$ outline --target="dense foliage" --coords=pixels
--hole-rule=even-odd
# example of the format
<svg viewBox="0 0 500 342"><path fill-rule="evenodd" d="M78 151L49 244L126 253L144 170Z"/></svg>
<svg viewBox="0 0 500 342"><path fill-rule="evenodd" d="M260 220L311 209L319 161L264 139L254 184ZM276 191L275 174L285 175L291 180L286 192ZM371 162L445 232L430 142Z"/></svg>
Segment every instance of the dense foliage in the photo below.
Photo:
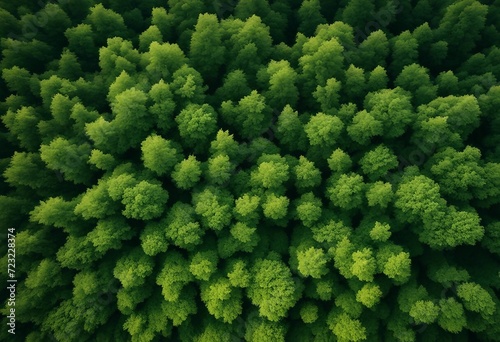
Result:
<svg viewBox="0 0 500 342"><path fill-rule="evenodd" d="M2 1L0 12L1 60L0 101L0 218L3 240L8 227L16 227L16 337L28 341L258 341L500 341L500 85L500 2L484 0L404 1L370 0L254 0L38 1ZM9 337L4 317L0 334L2 340ZM6 241L2 240L2 264L7 262ZM1 266L2 284L6 284L6 268Z"/></svg>

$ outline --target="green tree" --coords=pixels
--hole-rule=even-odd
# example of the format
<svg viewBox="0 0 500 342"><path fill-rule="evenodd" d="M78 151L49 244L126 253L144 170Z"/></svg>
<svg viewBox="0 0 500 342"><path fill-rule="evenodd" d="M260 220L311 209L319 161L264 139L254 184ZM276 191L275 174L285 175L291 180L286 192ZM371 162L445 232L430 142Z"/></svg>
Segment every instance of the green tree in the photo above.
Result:
<svg viewBox="0 0 500 342"><path fill-rule="evenodd" d="M357 208L362 204L364 195L365 185L363 181L363 176L352 173L350 174L343 174L327 188L327 195L334 205L347 210Z"/></svg>
<svg viewBox="0 0 500 342"><path fill-rule="evenodd" d="M148 94L151 99L152 99L153 103L149 108L149 111L153 116L155 120L156 126L160 129L162 133L166 133L172 128L174 120L172 120L174 111L176 107L176 104L173 98L173 95L169 85L162 80L152 86Z"/></svg>
<svg viewBox="0 0 500 342"><path fill-rule="evenodd" d="M259 163L257 168L251 173L251 181L255 184L267 189L271 189L278 188L285 182L289 179L289 165L283 157L279 157L275 160L263 161Z"/></svg>
<svg viewBox="0 0 500 342"><path fill-rule="evenodd" d="M223 184L227 182L230 178L234 170L234 166L227 155L218 155L208 160L208 165L206 173L206 178L210 183L215 184Z"/></svg>
<svg viewBox="0 0 500 342"><path fill-rule="evenodd" d="M339 93L342 87L342 84L334 78L331 78L326 81L326 85L322 86L318 85L315 92L313 94L314 97L320 105L321 110L325 113L332 113L336 110L339 105L340 97Z"/></svg>
<svg viewBox="0 0 500 342"><path fill-rule="evenodd" d="M320 278L328 272L327 264L329 260L328 256L324 253L323 249L311 247L311 248L297 253L298 265L298 269L301 274L305 277L310 276L314 278Z"/></svg>
<svg viewBox="0 0 500 342"><path fill-rule="evenodd" d="M282 261L264 259L262 260L257 260L252 268L252 281L248 290L248 295L254 305L259 306L259 314L272 322L276 322L287 315L288 310L297 302L296 289L290 270Z"/></svg>
<svg viewBox="0 0 500 342"><path fill-rule="evenodd" d="M306 227L310 227L319 220L322 214L322 203L320 198L315 197L312 192L308 192L301 196L296 202L296 216Z"/></svg>
<svg viewBox="0 0 500 342"><path fill-rule="evenodd" d="M140 34L139 39L139 50L143 52L145 52L149 50L150 45L154 42L163 43L163 37L161 32L159 28L155 25L151 25L147 30Z"/></svg>
<svg viewBox="0 0 500 342"><path fill-rule="evenodd" d="M390 149L383 145L379 145L374 149L364 154L364 156L360 159L359 163L363 172L373 181L378 179L386 175L388 171L398 166L398 162L397 158L394 154Z"/></svg>
<svg viewBox="0 0 500 342"><path fill-rule="evenodd" d="M277 128L275 133L281 144L291 150L305 150L308 142L307 137L297 111L294 111L291 106L287 105L280 114L277 121Z"/></svg>
<svg viewBox="0 0 500 342"><path fill-rule="evenodd" d="M314 163L308 160L304 156L300 156L297 166L293 169L295 178L295 183L297 188L312 188L319 185L321 182L321 173L318 168L314 164Z"/></svg>
<svg viewBox="0 0 500 342"><path fill-rule="evenodd" d="M200 192L193 193L193 203L196 213L201 216L201 222L206 228L218 231L222 230L226 226L228 226L231 220L234 200L228 192L215 188L208 187Z"/></svg>
<svg viewBox="0 0 500 342"><path fill-rule="evenodd" d="M171 175L173 180L178 188L183 189L188 189L193 187L200 179L202 173L201 168L201 163L197 160L195 156L191 155L189 157L181 161L175 165L174 170Z"/></svg>
<svg viewBox="0 0 500 342"><path fill-rule="evenodd" d="M161 136L155 135L151 135L141 143L142 157L145 167L153 171L160 176L171 172L179 160L180 155L176 147L171 141L163 139Z"/></svg>
<svg viewBox="0 0 500 342"><path fill-rule="evenodd" d="M395 80L395 85L404 89L412 93L414 97L414 103L416 106L427 103L436 98L437 92L437 86L434 86L430 80L428 70L416 64L412 64L404 67L401 72Z"/></svg>
<svg viewBox="0 0 500 342"><path fill-rule="evenodd" d="M226 323L230 323L236 319L242 312L242 296L241 289L236 287L232 287L228 279L226 278L219 278L219 279L202 284L201 289L201 298L207 307L209 313Z"/></svg>
<svg viewBox="0 0 500 342"><path fill-rule="evenodd" d="M122 203L125 207L122 213L125 217L130 218L146 220L158 217L164 212L166 203L169 197L169 193L158 184L145 181L141 181L132 188L125 189L123 194Z"/></svg>
<svg viewBox="0 0 500 342"><path fill-rule="evenodd" d="M221 108L221 115L223 120L228 124L232 125L243 138L252 139L263 133L269 122L271 112L269 107L266 103L264 97L255 90L253 90L249 95L244 97L235 105L230 101L223 101Z"/></svg>
<svg viewBox="0 0 500 342"><path fill-rule="evenodd" d="M262 205L264 217L272 219L277 220L284 218L287 214L288 207L290 200L285 196L277 196L271 193L266 199Z"/></svg>
<svg viewBox="0 0 500 342"><path fill-rule="evenodd" d="M344 127L344 125L341 120L337 117L332 115L328 115L323 113L319 113L311 117L310 121L305 125L304 129L309 139L310 144L314 146L319 146L325 148L329 148L335 146L340 135Z"/></svg>
<svg viewBox="0 0 500 342"><path fill-rule="evenodd" d="M199 222L198 223L195 216L196 214L195 210L191 205L177 201L168 212L166 219L159 222L159 227L168 239L172 241L174 245L191 251L196 246L202 243L202 238L205 233Z"/></svg>
<svg viewBox="0 0 500 342"><path fill-rule="evenodd" d="M352 120L352 124L347 127L347 132L350 138L354 141L362 145L367 145L371 141L372 137L379 136L383 134L383 123L365 110L362 110L356 114Z"/></svg>
<svg viewBox="0 0 500 342"><path fill-rule="evenodd" d="M435 304L431 301L418 300L414 303L410 310L409 315L414 319L417 324L430 324L436 321L439 315L440 308Z"/></svg>
<svg viewBox="0 0 500 342"><path fill-rule="evenodd" d="M470 282L460 284L457 288L457 293L458 297L462 300L464 305L466 309L481 314L485 318L492 315L496 309L496 305L491 296L490 293L478 284Z"/></svg>
<svg viewBox="0 0 500 342"><path fill-rule="evenodd" d="M363 286L356 294L356 300L361 303L366 307L371 308L378 304L381 300L382 292L379 286L373 283L368 283L363 285Z"/></svg>
<svg viewBox="0 0 500 342"><path fill-rule="evenodd" d="M189 57L194 66L202 75L206 80L210 81L215 79L219 72L219 68L224 64L226 51L221 39L222 35L220 31L220 26L217 17L213 14L204 13L199 15L190 43Z"/></svg>
<svg viewBox="0 0 500 342"><path fill-rule="evenodd" d="M441 328L442 328L446 331L453 333L457 333L461 331L466 325L466 318L464 314L463 306L453 298L449 298L445 299L441 299L439 302L440 312L437 322Z"/></svg>
<svg viewBox="0 0 500 342"><path fill-rule="evenodd" d="M91 151L89 144L82 144L78 145L70 141L63 138L57 138L47 145L42 145L40 148L40 157L46 164L48 169L61 172L64 178L77 184L80 183L88 183L91 176L89 168L86 161L88 160Z"/></svg>
<svg viewBox="0 0 500 342"><path fill-rule="evenodd" d="M181 112L175 119L178 125L179 132L186 146L193 147L206 145L210 141L211 137L217 130L217 116L215 110L210 105L206 104L201 105L191 104L181 111Z"/></svg>
<svg viewBox="0 0 500 342"><path fill-rule="evenodd" d="M124 289L143 285L147 277L152 273L154 265L154 259L146 255L140 248L136 248L119 259L113 271L114 276L119 279Z"/></svg>

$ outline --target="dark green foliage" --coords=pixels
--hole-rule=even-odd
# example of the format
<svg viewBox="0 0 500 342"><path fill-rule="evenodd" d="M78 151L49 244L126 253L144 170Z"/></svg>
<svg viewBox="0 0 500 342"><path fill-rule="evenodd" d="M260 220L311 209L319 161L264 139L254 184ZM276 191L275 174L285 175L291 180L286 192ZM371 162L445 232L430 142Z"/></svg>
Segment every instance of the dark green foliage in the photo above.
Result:
<svg viewBox="0 0 500 342"><path fill-rule="evenodd" d="M1 340L12 340L8 315L15 307L17 339L29 341L256 341L500 341L500 146L500 44L500 8L497 1L273 0L57 1L49 3L5 0L0 6L1 65L0 96L0 225L16 238L16 304L3 300ZM12 253L3 244L2 265L12 262ZM2 280L11 276L3 265Z"/></svg>

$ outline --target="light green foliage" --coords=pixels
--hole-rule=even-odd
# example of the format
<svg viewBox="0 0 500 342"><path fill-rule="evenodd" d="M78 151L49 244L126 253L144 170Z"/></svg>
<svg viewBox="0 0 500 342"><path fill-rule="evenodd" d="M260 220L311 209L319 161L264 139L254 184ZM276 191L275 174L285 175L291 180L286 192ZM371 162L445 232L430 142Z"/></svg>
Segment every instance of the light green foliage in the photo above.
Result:
<svg viewBox="0 0 500 342"><path fill-rule="evenodd" d="M299 200L296 203L296 210L297 216L306 227L310 227L316 222L320 219L322 212L322 204L320 199L315 197L313 193L309 192L301 196Z"/></svg>
<svg viewBox="0 0 500 342"><path fill-rule="evenodd" d="M403 252L398 254L391 256L387 261L384 266L383 273L393 280L397 283L401 284L407 281L411 274L411 261L409 253Z"/></svg>
<svg viewBox="0 0 500 342"><path fill-rule="evenodd" d="M310 121L305 125L304 129L311 145L315 146L319 146L323 148L327 148L335 146L340 135L343 129L344 125L338 117L321 113L319 113L311 117Z"/></svg>
<svg viewBox="0 0 500 342"><path fill-rule="evenodd" d="M260 238L256 232L256 228L252 228L241 222L237 222L236 224L231 227L230 231L231 237L238 241L239 249L243 251L251 252L258 243Z"/></svg>
<svg viewBox="0 0 500 342"><path fill-rule="evenodd" d="M300 310L300 314L301 318L304 323L314 323L318 318L318 307L311 302L308 302L302 306Z"/></svg>
<svg viewBox="0 0 500 342"><path fill-rule="evenodd" d="M203 79L198 71L184 64L181 68L174 72L171 87L176 103L179 107L187 107L193 104L200 104L203 108L210 110L210 106L201 105L204 101L205 97L206 86L203 85Z"/></svg>
<svg viewBox="0 0 500 342"><path fill-rule="evenodd" d="M280 187L283 183L287 181L289 177L289 166L284 158L280 157L274 160L261 162L256 170L251 173L252 182L261 186L268 189L276 188Z"/></svg>
<svg viewBox="0 0 500 342"><path fill-rule="evenodd" d="M178 188L183 189L188 189L193 187L200 179L202 171L201 170L201 163L197 160L195 156L191 155L177 164L176 163L174 170L171 175L173 180Z"/></svg>
<svg viewBox="0 0 500 342"><path fill-rule="evenodd" d="M216 251L203 251L197 253L192 257L189 268L190 272L192 273L194 277L200 280L205 280L205 281L209 280L210 276L216 271L218 258Z"/></svg>
<svg viewBox="0 0 500 342"><path fill-rule="evenodd" d="M216 138L211 142L210 147L210 153L214 155L226 155L232 158L236 157L238 153L238 143L234 140L234 136L227 131L219 130L217 133Z"/></svg>
<svg viewBox="0 0 500 342"><path fill-rule="evenodd" d="M178 124L180 135L189 146L195 146L199 144L204 144L208 143L210 137L217 129L217 124L216 114L212 107L206 104L201 106L192 104L187 106L175 119Z"/></svg>
<svg viewBox="0 0 500 342"><path fill-rule="evenodd" d="M440 197L440 187L431 179L422 175L421 176L417 176L402 182L396 192L395 206L404 216L406 221L410 222L414 222L420 218L424 219L428 217L433 213L440 212L447 203Z"/></svg>
<svg viewBox="0 0 500 342"><path fill-rule="evenodd" d="M371 283L366 283L356 294L356 300L361 303L366 307L371 308L380 302L382 293L378 285Z"/></svg>
<svg viewBox="0 0 500 342"><path fill-rule="evenodd" d="M105 182L100 182L99 184L87 190L81 198L80 202L75 206L74 213L82 217L87 220L91 218L104 218L109 215L115 213L118 208L116 204L112 200L107 190L108 186Z"/></svg>
<svg viewBox="0 0 500 342"><path fill-rule="evenodd" d="M161 136L155 135L151 135L141 143L142 157L145 167L153 171L160 176L170 172L180 159L178 151L173 145L171 141L163 139Z"/></svg>
<svg viewBox="0 0 500 342"><path fill-rule="evenodd" d="M312 247L308 249L297 253L298 265L298 269L301 274L306 277L310 276L314 278L320 278L328 272L327 265L328 261L329 261L327 256L322 249L317 249Z"/></svg>
<svg viewBox="0 0 500 342"><path fill-rule="evenodd" d="M367 248L363 248L365 249L357 251L352 254L353 265L352 263L351 270L352 274L362 281L366 281L370 282L373 281L373 277L375 272L376 272L377 266L371 250Z"/></svg>
<svg viewBox="0 0 500 342"><path fill-rule="evenodd" d="M95 149L93 151L92 149L88 162L93 165L99 169L104 170L109 170L111 169L115 166L116 162L114 157L110 154L103 153L102 151Z"/></svg>
<svg viewBox="0 0 500 342"><path fill-rule="evenodd" d="M262 205L263 211L264 216L272 219L277 220L283 218L287 215L288 206L290 201L287 197L283 196L277 196L271 193L266 199Z"/></svg>
<svg viewBox="0 0 500 342"><path fill-rule="evenodd" d="M286 328L283 323L279 322L270 321L266 319L260 318L256 318L247 325L244 336L246 341L253 342L275 342L285 342Z"/></svg>
<svg viewBox="0 0 500 342"><path fill-rule="evenodd" d="M47 145L42 145L40 149L40 158L46 163L48 168L52 170L61 172L64 178L75 183L84 183L88 182L90 176L86 162L90 154L90 146L87 144L79 145L75 144L70 141L63 138L57 138Z"/></svg>
<svg viewBox="0 0 500 342"><path fill-rule="evenodd" d="M366 145L370 142L372 137L378 136L382 135L383 129L383 125L381 121L376 119L373 115L369 113L365 110L362 110L355 115L352 121L352 124L347 127L347 131L351 139L356 142L362 145Z"/></svg>
<svg viewBox="0 0 500 342"><path fill-rule="evenodd" d="M359 163L364 173L372 180L376 180L386 175L389 170L394 168L398 166L398 162L397 158L392 151L388 148L382 145L381 145L366 153L361 159Z"/></svg>
<svg viewBox="0 0 500 342"><path fill-rule="evenodd" d="M381 181L377 181L377 182L370 184L366 192L366 197L368 201L368 206L379 206L385 209L391 201L392 202L394 195L391 184L389 183L385 183Z"/></svg>
<svg viewBox="0 0 500 342"><path fill-rule="evenodd" d="M345 225L343 221L330 220L329 222L318 224L312 227L313 237L317 242L322 243L326 243L330 246L334 246L344 238L350 234L350 228Z"/></svg>
<svg viewBox="0 0 500 342"><path fill-rule="evenodd" d="M148 53L149 63L146 68L146 69L153 79L158 81L161 79L170 81L174 72L178 70L186 62L186 58L184 54L177 44L176 44L154 42L150 44Z"/></svg>
<svg viewBox="0 0 500 342"><path fill-rule="evenodd" d="M221 320L226 323L230 323L240 315L242 311L241 300L242 295L241 293L241 289L232 287L228 279L226 278L220 278L212 282L203 283L201 290L201 298L205 303L209 312L216 318Z"/></svg>
<svg viewBox="0 0 500 342"><path fill-rule="evenodd" d="M339 236L340 240L335 247L334 252L334 265L339 271L342 276L348 279L352 278L353 276L352 268L354 264L353 258L353 254L355 253L354 247L348 237L343 237L341 240ZM368 279L372 279L375 268L371 264L374 260L369 249L364 252L360 251L359 250L357 256L359 261L356 270L362 277L366 276ZM365 270L359 267L364 267L365 263L366 264L370 265L371 269ZM366 259L363 258L365 254L369 257Z"/></svg>
<svg viewBox="0 0 500 342"><path fill-rule="evenodd" d="M330 328L337 338L338 341L348 342L349 341L362 341L366 339L366 329L359 320L353 319L343 312L334 318L328 319L328 323Z"/></svg>
<svg viewBox="0 0 500 342"><path fill-rule="evenodd" d="M245 262L241 260L237 260L230 265L230 271L227 275L230 282L232 286L245 288L249 286L251 275L249 271Z"/></svg>
<svg viewBox="0 0 500 342"><path fill-rule="evenodd" d="M325 86L318 85L313 95L320 105L321 110L326 113L329 113L336 109L339 105L340 95L339 93L342 87L342 84L334 78L330 78L332 79L328 79Z"/></svg>
<svg viewBox="0 0 500 342"><path fill-rule="evenodd" d="M257 342L294 341L498 341L500 334L499 289L500 226L498 216L500 201L500 44L498 1L274 0L60 1L45 4L23 1L3 1L0 10L0 122L0 219L8 234L1 265L16 263L1 272L3 278L16 279L16 302L6 299L0 341L12 339L10 310L15 309L17 339L28 341L156 341L171 340L203 342L243 340Z"/></svg>
<svg viewBox="0 0 500 342"><path fill-rule="evenodd" d="M182 299L181 292L184 286L191 281L192 281L193 277L189 270L189 262L177 252L173 252L168 254L164 260L159 273L156 279L156 283L162 288L162 294L165 300L169 302L180 302Z"/></svg>
<svg viewBox="0 0 500 342"><path fill-rule="evenodd" d="M112 218L102 219L104 220L99 220L96 227L87 235L88 240L91 241L98 252L105 252L111 249L121 249L123 240L129 240L134 234L130 227L122 217Z"/></svg>
<svg viewBox="0 0 500 342"><path fill-rule="evenodd" d="M260 202L260 198L257 196L252 196L248 194L244 194L235 201L234 214L237 219L244 221L250 222L254 222L258 220L260 215L259 214L258 209Z"/></svg>
<svg viewBox="0 0 500 342"><path fill-rule="evenodd" d="M263 95L268 99L270 107L277 108L282 108L288 105L292 107L295 107L298 97L299 92L295 84L297 81L297 72L291 67L289 61L271 61L267 68L265 78L268 78L269 90Z"/></svg>
<svg viewBox="0 0 500 342"><path fill-rule="evenodd" d="M277 129L275 133L278 138L280 143L292 150L302 149L307 143L307 136L304 130L303 125L299 117L298 112L293 110L291 106L287 105L280 114L278 118L277 125Z"/></svg>
<svg viewBox="0 0 500 342"><path fill-rule="evenodd" d="M386 70L382 67L383 66L378 65L371 71L368 77L367 83L367 87L369 91L376 91L381 89L385 89L387 87L388 79Z"/></svg>
<svg viewBox="0 0 500 342"><path fill-rule="evenodd" d="M365 187L362 176L352 173L350 175L342 174L339 179L335 181L327 188L327 192L331 201L334 205L347 210L357 208L362 204L363 200L363 194Z"/></svg>
<svg viewBox="0 0 500 342"><path fill-rule="evenodd" d="M365 92L366 85L366 81L364 71L362 68L359 68L351 64L344 74L346 79L344 88L344 92L347 96L347 98L350 102L354 102L356 103L363 99L363 96Z"/></svg>
<svg viewBox="0 0 500 342"><path fill-rule="evenodd" d="M379 241L383 242L387 241L390 237L391 235L390 228L389 224L384 224L377 221L374 226L370 233L369 233L371 238L375 241Z"/></svg>
<svg viewBox="0 0 500 342"><path fill-rule="evenodd" d="M169 85L162 80L152 86L148 94L151 99L152 99L153 103L149 108L149 112L154 116L157 126L161 131L165 133L172 127L173 123L172 117L174 109L176 108L176 104L173 99L173 95Z"/></svg>
<svg viewBox="0 0 500 342"><path fill-rule="evenodd" d="M453 298L448 298L439 300L440 312L437 322L441 328L449 332L454 333L458 333L465 327L466 323L466 318L464 314L463 306Z"/></svg>
<svg viewBox="0 0 500 342"><path fill-rule="evenodd" d="M370 93L365 99L365 107L369 114L376 120L382 123L383 135L388 138L400 137L405 131L406 127L413 122L414 118L413 108L410 101L410 95L399 87L391 90L385 89L375 93Z"/></svg>
<svg viewBox="0 0 500 342"><path fill-rule="evenodd" d="M351 159L348 154L339 148L337 148L337 149L333 151L331 155L327 160L329 168L331 171L339 173L344 173L350 170L352 163Z"/></svg>
<svg viewBox="0 0 500 342"><path fill-rule="evenodd" d="M24 107L24 106L14 111L15 110L10 110L1 117L4 124L16 138L19 142L21 147L31 150L35 150L38 146L40 142L39 134L36 128L36 126L40 119L34 107Z"/></svg>
<svg viewBox="0 0 500 342"><path fill-rule="evenodd" d="M266 260L258 260L252 268L253 279L248 289L248 294L253 304L259 306L259 314L264 317L273 322L277 322L282 318L286 316L287 312L296 302L295 291L295 285L290 270L283 262L279 261L264 259Z"/></svg>
<svg viewBox="0 0 500 342"><path fill-rule="evenodd" d="M163 225L159 223L155 222L150 222L140 234L141 246L146 255L153 256L161 252L165 252L168 247L168 242L165 233Z"/></svg>
<svg viewBox="0 0 500 342"><path fill-rule="evenodd" d="M72 215L75 207L75 203L67 201L60 197L51 197L45 201L41 201L30 213L30 220L33 222L37 222L41 224L48 225L52 225L55 227L64 228L68 226L72 221L75 221L75 217Z"/></svg>
<svg viewBox="0 0 500 342"><path fill-rule="evenodd" d="M195 68L203 75L208 78L212 78L216 77L218 69L224 62L225 49L221 42L221 32L218 21L216 16L212 14L201 14L198 19L190 44L190 51L189 56Z"/></svg>
<svg viewBox="0 0 500 342"><path fill-rule="evenodd" d="M119 280L124 288L129 288L143 285L146 277L148 277L152 273L154 265L154 259L144 254L141 249L134 249L134 250L118 260L113 272L114 276Z"/></svg>
<svg viewBox="0 0 500 342"><path fill-rule="evenodd" d="M139 36L139 50L142 51L148 51L151 43L155 42L162 43L163 43L163 39L162 34L158 27L156 25L152 25L142 33Z"/></svg>
<svg viewBox="0 0 500 342"><path fill-rule="evenodd" d="M462 299L464 305L466 309L472 311L480 313L484 317L490 316L494 313L496 309L496 305L493 300L490 294L483 288L478 284L469 282L460 284L457 288L457 294L460 299Z"/></svg>
<svg viewBox="0 0 500 342"><path fill-rule="evenodd" d="M224 101L221 106L221 116L236 129L242 137L249 139L255 138L263 133L268 123L270 113L270 109L267 105L264 97L255 90L253 90L250 94L240 99L235 106L231 101Z"/></svg>
<svg viewBox="0 0 500 342"><path fill-rule="evenodd" d="M295 176L296 180L295 182L297 188L311 188L317 186L321 181L321 172L315 167L314 163L308 160L304 156L300 156L298 164L294 169Z"/></svg>
<svg viewBox="0 0 500 342"><path fill-rule="evenodd" d="M126 90L129 89L133 88L135 86L136 82L133 77L130 76L126 71L122 71L118 77L113 81L109 87L109 91L107 97L108 101L113 102L115 99L117 95Z"/></svg>
<svg viewBox="0 0 500 342"><path fill-rule="evenodd" d="M431 167L431 171L437 182L440 184L443 194L450 195L458 199L468 200L472 198L472 192L476 189L482 188L485 184L485 177L483 168L478 164L481 157L480 149L468 146L461 152L456 151L452 148L448 148L435 154L432 158Z"/></svg>
<svg viewBox="0 0 500 342"><path fill-rule="evenodd" d="M410 310L409 315L414 319L417 324L430 324L436 321L438 317L440 308L437 305L430 301L419 300L414 303Z"/></svg>
<svg viewBox="0 0 500 342"><path fill-rule="evenodd" d="M354 292L350 291L344 291L336 296L335 301L335 305L340 308L349 315L354 318L358 318L361 314L363 309L363 305L356 300L356 296Z"/></svg>
<svg viewBox="0 0 500 342"><path fill-rule="evenodd" d="M229 193L215 188L206 188L206 189L193 195L193 203L196 213L201 216L203 225L207 228L217 231L221 230L229 224L232 217L232 213L234 200Z"/></svg>
<svg viewBox="0 0 500 342"><path fill-rule="evenodd" d="M218 155L208 160L208 164L206 177L209 182L213 184L223 184L229 180L232 174L234 167L231 163L230 158L226 155Z"/></svg>
<svg viewBox="0 0 500 342"><path fill-rule="evenodd" d="M169 197L169 193L159 185L145 181L141 181L135 186L124 191L122 202L125 207L123 211L123 215L128 218L147 220L158 217L164 212L166 203Z"/></svg>
<svg viewBox="0 0 500 342"><path fill-rule="evenodd" d="M195 246L201 244L204 232L199 222L196 221L195 216L195 211L193 207L187 204L180 202L176 202L169 211L165 221L160 223L165 234L176 246L190 250Z"/></svg>

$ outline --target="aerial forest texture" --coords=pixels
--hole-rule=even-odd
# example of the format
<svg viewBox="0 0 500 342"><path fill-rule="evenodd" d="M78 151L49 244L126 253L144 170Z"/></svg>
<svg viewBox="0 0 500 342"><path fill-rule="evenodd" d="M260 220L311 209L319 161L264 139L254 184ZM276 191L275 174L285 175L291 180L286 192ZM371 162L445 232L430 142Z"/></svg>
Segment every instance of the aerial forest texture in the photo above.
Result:
<svg viewBox="0 0 500 342"><path fill-rule="evenodd" d="M0 111L1 341L194 341L198 342L361 341L500 341L500 1L486 0L336 0L144 0L106 0L0 1L1 60ZM15 228L15 307L8 305L7 232ZM15 335L9 332L9 309L15 308Z"/></svg>

